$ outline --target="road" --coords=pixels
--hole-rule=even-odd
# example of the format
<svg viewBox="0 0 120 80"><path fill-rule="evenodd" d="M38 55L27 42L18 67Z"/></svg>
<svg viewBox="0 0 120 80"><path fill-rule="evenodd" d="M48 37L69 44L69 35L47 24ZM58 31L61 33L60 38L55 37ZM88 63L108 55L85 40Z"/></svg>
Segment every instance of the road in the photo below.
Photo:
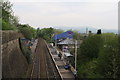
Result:
<svg viewBox="0 0 120 80"><path fill-rule="evenodd" d="M31 74L31 78L45 78L49 80L50 79L58 80L59 79L60 80L60 76L58 72L52 59L47 48L47 45L46 45L44 40L40 38L39 37L35 52L33 55L33 66Z"/></svg>

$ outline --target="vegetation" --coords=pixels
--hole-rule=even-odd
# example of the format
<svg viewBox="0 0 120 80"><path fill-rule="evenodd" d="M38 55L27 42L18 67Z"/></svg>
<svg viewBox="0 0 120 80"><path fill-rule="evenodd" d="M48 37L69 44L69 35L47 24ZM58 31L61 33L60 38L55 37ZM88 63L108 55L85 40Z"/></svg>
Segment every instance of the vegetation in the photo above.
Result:
<svg viewBox="0 0 120 80"><path fill-rule="evenodd" d="M16 30L17 28L18 23L19 21L17 17L13 15L15 14L13 13L12 8L12 4L8 1L3 1L2 4L2 16L0 16L0 20L2 20L2 30Z"/></svg>
<svg viewBox="0 0 120 80"><path fill-rule="evenodd" d="M51 28L44 28L40 30L38 27L37 32L37 37L40 37L44 39L49 42L51 41L53 33L54 33L54 29L50 27Z"/></svg>
<svg viewBox="0 0 120 80"><path fill-rule="evenodd" d="M78 60L77 64L78 72L78 77L83 78L119 78L120 74L119 75L120 71L120 58L119 60L120 55L118 53L118 36L114 34L110 33L104 33L106 34L97 35L93 35L86 38L81 45L78 51Z"/></svg>
<svg viewBox="0 0 120 80"><path fill-rule="evenodd" d="M24 38L30 39L30 40L35 38L36 36L36 30L30 26L26 24L27 25L23 24L25 25L19 25L19 28L18 28L21 33L26 37Z"/></svg>
<svg viewBox="0 0 120 80"><path fill-rule="evenodd" d="M22 52L26 59L29 65L30 64L32 63L32 53L28 46L27 47L26 41L19 39L20 40L19 44L20 42L20 47Z"/></svg>
<svg viewBox="0 0 120 80"><path fill-rule="evenodd" d="M59 34L64 32L64 30L58 29L54 29L54 34Z"/></svg>

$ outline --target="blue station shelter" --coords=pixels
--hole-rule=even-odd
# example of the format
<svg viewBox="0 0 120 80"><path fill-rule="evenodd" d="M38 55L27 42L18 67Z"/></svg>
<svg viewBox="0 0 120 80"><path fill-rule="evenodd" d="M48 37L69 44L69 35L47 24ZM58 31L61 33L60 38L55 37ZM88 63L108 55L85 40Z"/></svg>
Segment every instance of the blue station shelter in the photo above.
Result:
<svg viewBox="0 0 120 80"><path fill-rule="evenodd" d="M72 38L73 38L74 33L72 31L69 31L56 35L53 37L54 41L61 39Z"/></svg>

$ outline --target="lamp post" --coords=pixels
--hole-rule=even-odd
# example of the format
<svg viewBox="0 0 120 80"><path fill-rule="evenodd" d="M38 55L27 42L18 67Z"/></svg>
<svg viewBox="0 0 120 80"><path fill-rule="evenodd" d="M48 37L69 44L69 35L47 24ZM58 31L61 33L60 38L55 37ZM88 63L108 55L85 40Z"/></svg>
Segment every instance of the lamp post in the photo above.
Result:
<svg viewBox="0 0 120 80"><path fill-rule="evenodd" d="M76 79L77 72L76 68L77 62L77 39L75 42L75 68L74 73Z"/></svg>
<svg viewBox="0 0 120 80"><path fill-rule="evenodd" d="M55 44L56 49L57 47L57 35L54 37L56 37Z"/></svg>

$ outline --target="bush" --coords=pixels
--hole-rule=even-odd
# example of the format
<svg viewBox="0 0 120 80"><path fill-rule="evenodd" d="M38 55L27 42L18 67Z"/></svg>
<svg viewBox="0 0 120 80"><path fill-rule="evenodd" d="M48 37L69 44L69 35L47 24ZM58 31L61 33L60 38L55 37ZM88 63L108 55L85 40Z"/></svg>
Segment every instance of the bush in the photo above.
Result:
<svg viewBox="0 0 120 80"><path fill-rule="evenodd" d="M24 44L24 41L20 41L21 43L22 52L26 59L29 64L33 63L32 62L32 53L30 49L28 48L26 44Z"/></svg>

